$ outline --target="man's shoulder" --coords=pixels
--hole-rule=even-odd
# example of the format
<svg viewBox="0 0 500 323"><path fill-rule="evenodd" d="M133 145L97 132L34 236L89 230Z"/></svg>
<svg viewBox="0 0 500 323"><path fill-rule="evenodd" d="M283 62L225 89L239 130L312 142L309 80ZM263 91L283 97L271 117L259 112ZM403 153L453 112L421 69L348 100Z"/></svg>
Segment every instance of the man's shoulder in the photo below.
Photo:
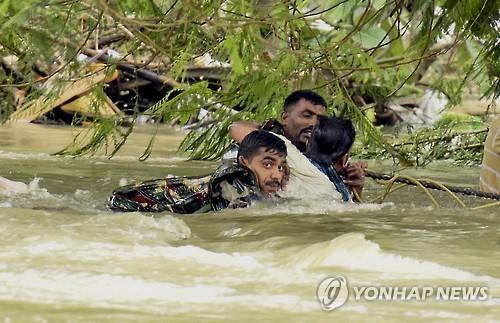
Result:
<svg viewBox="0 0 500 323"><path fill-rule="evenodd" d="M239 164L235 161L227 161L225 162L224 162L216 169L212 175L212 181L215 180L221 179L228 176L235 175L240 175L247 176L252 173L249 169Z"/></svg>
<svg viewBox="0 0 500 323"><path fill-rule="evenodd" d="M262 124L261 129L262 130L268 131L276 134L284 136L284 130L283 126L280 122L275 119L269 119Z"/></svg>
<svg viewBox="0 0 500 323"><path fill-rule="evenodd" d="M283 140L286 146L288 151L288 155L290 155L292 149L292 154L296 150L300 153L294 144L285 136L284 129L281 123L275 119L269 119L262 125L261 129L272 133L282 140Z"/></svg>
<svg viewBox="0 0 500 323"><path fill-rule="evenodd" d="M239 208L248 206L253 200L257 199L258 192L255 176L249 169L236 163L223 163L213 174L210 181L209 189L209 193L211 201L212 210L216 211L227 208Z"/></svg>

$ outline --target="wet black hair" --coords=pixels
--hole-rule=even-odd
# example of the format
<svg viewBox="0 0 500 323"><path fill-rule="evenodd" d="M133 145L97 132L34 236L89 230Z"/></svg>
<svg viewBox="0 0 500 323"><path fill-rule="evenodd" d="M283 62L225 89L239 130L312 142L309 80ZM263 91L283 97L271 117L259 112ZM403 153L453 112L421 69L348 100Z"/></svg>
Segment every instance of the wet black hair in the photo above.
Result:
<svg viewBox="0 0 500 323"><path fill-rule="evenodd" d="M347 153L354 143L355 135L355 128L350 120L333 117L320 117L312 133L307 149L306 156L319 163L330 165L338 161L343 155Z"/></svg>
<svg viewBox="0 0 500 323"><path fill-rule="evenodd" d="M317 105L321 105L325 107L326 110L327 106L326 102L322 96L313 91L309 90L298 90L293 92L285 99L284 104L284 111L289 111L290 107L294 105L302 99L304 99L311 102L312 104Z"/></svg>
<svg viewBox="0 0 500 323"><path fill-rule="evenodd" d="M264 148L264 151L269 152L273 151L279 155L287 156L287 150L284 141L275 135L269 132L261 130L256 130L247 135L240 144L237 156L238 162L241 155L247 159L253 158L255 154L259 152L260 148Z"/></svg>

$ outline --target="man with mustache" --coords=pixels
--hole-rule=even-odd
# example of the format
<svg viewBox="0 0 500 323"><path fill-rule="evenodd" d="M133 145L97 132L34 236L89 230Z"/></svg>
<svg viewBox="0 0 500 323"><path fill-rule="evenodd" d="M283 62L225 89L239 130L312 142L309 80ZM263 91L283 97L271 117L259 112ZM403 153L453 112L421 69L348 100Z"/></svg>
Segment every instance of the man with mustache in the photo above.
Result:
<svg viewBox="0 0 500 323"><path fill-rule="evenodd" d="M269 195L273 194L282 189L282 182L285 174L287 150L283 141L278 138L269 138L269 133L261 130L252 132L252 134L245 137L242 142L239 149L237 158L238 164L244 166L252 171L255 177L257 185L262 193ZM272 146L267 143L272 141L277 143Z"/></svg>
<svg viewBox="0 0 500 323"><path fill-rule="evenodd" d="M311 136L312 130L318 121L318 117L325 116L327 112L327 105L325 100L318 94L309 90L299 90L290 94L284 101L284 110L282 113L282 122L281 124L274 120L269 121L262 127L256 123L243 121L234 123L230 127L230 134L236 141L240 142L249 131L261 128L267 130L283 135L289 140L303 153L305 152L307 143ZM346 157L338 161L335 165L336 170L343 175L344 182L351 191L361 195L365 181L364 170L367 166L366 162L360 162L350 163Z"/></svg>
<svg viewBox="0 0 500 323"><path fill-rule="evenodd" d="M111 210L124 212L157 212L168 211L179 214L187 214L217 211L227 208L243 208L249 206L253 201L263 198L273 197L281 188L286 167L287 148L283 140L267 131L254 131L242 140L238 152L237 163L226 163L217 168L214 173L206 176L181 177L177 176L151 180L139 184L123 186L114 190L107 204Z"/></svg>

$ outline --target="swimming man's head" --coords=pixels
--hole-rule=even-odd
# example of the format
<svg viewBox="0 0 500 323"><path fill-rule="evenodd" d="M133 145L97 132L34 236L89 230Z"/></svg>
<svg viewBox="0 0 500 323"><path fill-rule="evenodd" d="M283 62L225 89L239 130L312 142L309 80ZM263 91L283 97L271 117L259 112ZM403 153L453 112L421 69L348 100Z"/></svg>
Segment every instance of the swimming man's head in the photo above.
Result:
<svg viewBox="0 0 500 323"><path fill-rule="evenodd" d="M241 143L238 152L238 162L252 171L256 177L258 185L261 191L265 193L274 193L281 189L283 179L285 172L287 151L284 141L271 133L261 130L257 130L247 135Z"/></svg>

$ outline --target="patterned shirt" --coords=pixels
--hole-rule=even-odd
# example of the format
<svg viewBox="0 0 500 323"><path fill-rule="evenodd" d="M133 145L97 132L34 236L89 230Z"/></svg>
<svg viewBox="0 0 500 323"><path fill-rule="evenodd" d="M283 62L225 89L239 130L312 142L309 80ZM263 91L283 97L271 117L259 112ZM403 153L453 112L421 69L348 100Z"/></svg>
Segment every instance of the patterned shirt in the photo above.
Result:
<svg viewBox="0 0 500 323"><path fill-rule="evenodd" d="M215 211L227 208L239 208L246 207L253 201L259 198L259 193L253 173L245 167L235 164L222 164L213 174L205 176L179 177L169 177L162 179L151 180L135 185L128 185L115 189L108 201L108 207L114 211L131 212L137 211L144 212L157 212L168 211L179 214L188 214Z"/></svg>

